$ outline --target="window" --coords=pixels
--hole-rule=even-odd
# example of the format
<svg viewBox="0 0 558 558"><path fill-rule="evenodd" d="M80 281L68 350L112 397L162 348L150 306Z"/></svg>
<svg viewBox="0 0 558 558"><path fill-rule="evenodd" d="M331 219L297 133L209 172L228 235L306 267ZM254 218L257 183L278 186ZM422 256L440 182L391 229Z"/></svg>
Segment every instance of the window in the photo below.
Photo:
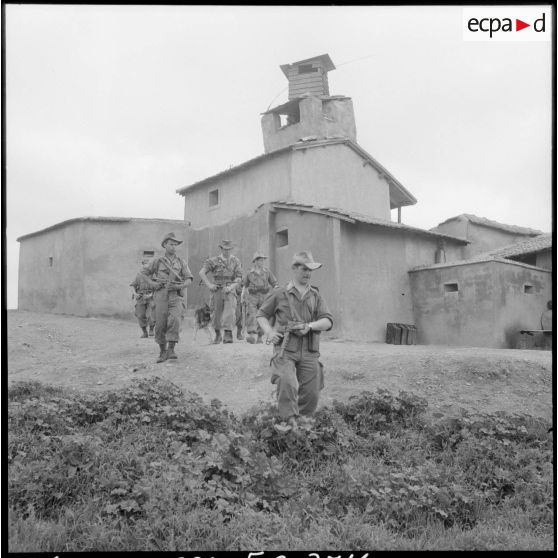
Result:
<svg viewBox="0 0 558 558"><path fill-rule="evenodd" d="M210 207L217 206L219 203L219 193L218 189L216 189L209 192L209 205Z"/></svg>
<svg viewBox="0 0 558 558"><path fill-rule="evenodd" d="M445 283L444 286L444 291L445 293L458 292L458 284L456 283Z"/></svg>
<svg viewBox="0 0 558 558"><path fill-rule="evenodd" d="M298 101L294 101L285 106L282 112L278 114L280 121L280 126L283 127L291 125L300 122L300 109Z"/></svg>
<svg viewBox="0 0 558 558"><path fill-rule="evenodd" d="M277 243L277 247L283 247L288 245L288 230L287 228L277 231L276 235Z"/></svg>
<svg viewBox="0 0 558 558"><path fill-rule="evenodd" d="M318 72L318 68L314 67L310 64L302 64L298 66L298 73L300 74L304 74L309 73Z"/></svg>
<svg viewBox="0 0 558 558"><path fill-rule="evenodd" d="M524 287L524 293L527 294L532 294L533 292L533 286L531 285L525 284Z"/></svg>
<svg viewBox="0 0 558 558"><path fill-rule="evenodd" d="M49 267L52 267L53 265L53 257L49 257L48 260L49 258Z"/></svg>
<svg viewBox="0 0 558 558"><path fill-rule="evenodd" d="M150 258L154 257L154 251L143 250L143 258Z"/></svg>

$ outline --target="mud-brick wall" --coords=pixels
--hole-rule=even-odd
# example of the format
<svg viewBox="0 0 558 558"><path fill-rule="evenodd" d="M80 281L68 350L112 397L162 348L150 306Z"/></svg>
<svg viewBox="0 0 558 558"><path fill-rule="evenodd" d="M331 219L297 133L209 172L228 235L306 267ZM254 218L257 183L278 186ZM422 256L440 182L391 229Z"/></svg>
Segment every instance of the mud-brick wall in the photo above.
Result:
<svg viewBox="0 0 558 558"><path fill-rule="evenodd" d="M187 229L182 221L174 220L145 220L133 219L125 223L97 222L83 222L82 244L83 252L84 315L127 318L133 317L134 305L130 284L140 269L144 251L153 251L157 257L165 253L160 243L167 233L172 232L184 242L177 247L177 255L187 260L188 254Z"/></svg>
<svg viewBox="0 0 558 558"><path fill-rule="evenodd" d="M63 314L84 315L84 300L82 234L81 223L77 222L62 228L47 231L20 241L18 281L18 310Z"/></svg>
<svg viewBox="0 0 558 558"><path fill-rule="evenodd" d="M187 259L187 229L181 220L135 219L112 219L82 218L63 223L59 226L24 237L20 241L19 292L18 308L23 310L82 316L102 316L134 319L134 304L130 284L140 269L144 251L153 251L156 256L165 253L160 242L168 232L175 232L176 236L185 240L176 253L180 256Z"/></svg>
<svg viewBox="0 0 558 558"><path fill-rule="evenodd" d="M540 329L540 317L551 294L551 273L521 263L489 261L411 271L409 274L412 292L415 321L418 329L418 342L424 344L509 348L513 347L514 335L521 329Z"/></svg>
<svg viewBox="0 0 558 558"><path fill-rule="evenodd" d="M265 210L247 216L231 220L225 224L197 229L189 228L189 264L194 277L194 283L188 290L188 308L195 308L202 304L209 301L209 291L200 279L199 273L207 258L220 254L219 243L225 239L232 240L236 244L233 254L240 259L244 275L251 265L251 260L255 251L260 250L269 256L268 214Z"/></svg>

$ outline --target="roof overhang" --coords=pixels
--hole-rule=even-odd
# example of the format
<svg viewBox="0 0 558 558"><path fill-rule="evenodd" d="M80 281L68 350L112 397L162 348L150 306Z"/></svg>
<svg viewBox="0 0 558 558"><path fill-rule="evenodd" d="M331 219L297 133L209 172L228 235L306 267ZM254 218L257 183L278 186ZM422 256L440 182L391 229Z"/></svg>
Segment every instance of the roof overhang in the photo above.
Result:
<svg viewBox="0 0 558 558"><path fill-rule="evenodd" d="M381 178L386 180L389 187L390 205L390 209L417 204L417 200L396 178L367 152L355 142L347 138L331 138L319 140L303 141L299 141L296 143L256 157L241 164L187 186L177 189L176 193L183 195L201 186L210 184L227 176L263 162L269 158L292 151L308 149L333 145L344 144L363 158L366 163L373 167Z"/></svg>
<svg viewBox="0 0 558 558"><path fill-rule="evenodd" d="M290 68L297 65L314 62L315 61L320 61L323 65L326 72L337 69L328 54L318 56L314 57L287 64L280 65L280 69L283 71L284 75L288 78L288 72Z"/></svg>

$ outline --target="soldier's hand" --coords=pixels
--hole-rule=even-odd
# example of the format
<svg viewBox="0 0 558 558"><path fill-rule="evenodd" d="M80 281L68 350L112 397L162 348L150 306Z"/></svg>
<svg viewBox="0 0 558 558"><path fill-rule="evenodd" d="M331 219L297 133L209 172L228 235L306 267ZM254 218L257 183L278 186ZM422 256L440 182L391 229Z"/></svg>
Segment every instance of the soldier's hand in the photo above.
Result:
<svg viewBox="0 0 558 558"><path fill-rule="evenodd" d="M216 284L212 283L208 286L208 287L211 292L214 292L218 290L218 286Z"/></svg>
<svg viewBox="0 0 558 558"><path fill-rule="evenodd" d="M271 330L267 335L267 341L274 344L278 344L282 341L283 335L275 330Z"/></svg>

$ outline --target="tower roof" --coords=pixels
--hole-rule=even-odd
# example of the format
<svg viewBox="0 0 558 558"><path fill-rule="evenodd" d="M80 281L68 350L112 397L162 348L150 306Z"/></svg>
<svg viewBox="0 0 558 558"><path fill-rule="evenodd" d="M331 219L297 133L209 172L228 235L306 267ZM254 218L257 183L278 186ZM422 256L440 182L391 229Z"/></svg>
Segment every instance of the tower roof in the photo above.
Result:
<svg viewBox="0 0 558 558"><path fill-rule="evenodd" d="M283 72L288 79L289 77L289 69L299 65L306 64L310 64L313 62L321 62L323 67L326 72L336 69L336 68L328 54L324 54L318 56L302 60L288 64L281 65L280 67Z"/></svg>

